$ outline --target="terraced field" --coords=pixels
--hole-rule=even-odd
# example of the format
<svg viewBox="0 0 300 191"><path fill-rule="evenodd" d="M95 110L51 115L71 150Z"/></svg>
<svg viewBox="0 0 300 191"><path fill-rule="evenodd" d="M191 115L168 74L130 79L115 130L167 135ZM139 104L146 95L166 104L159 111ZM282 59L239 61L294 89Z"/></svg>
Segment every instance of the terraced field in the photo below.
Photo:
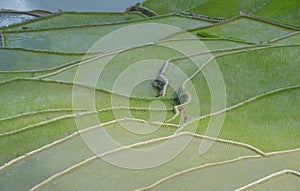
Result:
<svg viewBox="0 0 300 191"><path fill-rule="evenodd" d="M166 3L162 1L156 0L147 0L141 4L154 11L158 14L165 14L175 12L188 12L201 15L212 17L228 18L232 18L241 14L248 14L255 15L275 21L285 23L291 25L300 27L299 19L300 13L300 1L290 1L283 3L279 0L250 0L252 1L244 0L229 0L225 3L221 0L193 0L181 1L171 0Z"/></svg>
<svg viewBox="0 0 300 191"><path fill-rule="evenodd" d="M300 121L299 114L300 78L299 55L300 51L299 36L299 3L295 1L284 3L275 0L253 1L241 1L231 0L226 3L216 0L173 0L167 1L147 0L138 6L146 13L149 8L160 16L149 17L139 12L115 13L88 13L62 12L27 22L1 28L2 45L0 54L0 190L193 190L299 190ZM259 16L239 15L241 10ZM99 47L93 46L100 38L103 45ZM131 27L137 27L139 31L130 31ZM169 24L178 28L166 28ZM156 82L157 90L153 88Z"/></svg>

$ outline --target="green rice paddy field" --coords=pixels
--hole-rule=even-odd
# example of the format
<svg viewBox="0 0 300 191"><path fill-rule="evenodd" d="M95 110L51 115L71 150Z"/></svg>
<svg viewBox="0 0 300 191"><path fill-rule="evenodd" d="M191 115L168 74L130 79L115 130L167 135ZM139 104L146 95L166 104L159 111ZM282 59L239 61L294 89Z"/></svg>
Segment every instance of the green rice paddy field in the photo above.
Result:
<svg viewBox="0 0 300 191"><path fill-rule="evenodd" d="M278 0L249 1L191 0L147 0L138 5L143 9L148 9L158 15L150 17L144 12L108 13L94 13L62 12L22 23L0 28L1 39L0 60L0 191L40 190L299 190L300 180L300 112L299 108L300 102L300 1L283 2ZM119 29L149 23L172 25L179 29L164 33L153 26L147 33L155 35L143 44L120 47L121 51L105 48L111 52L95 51L87 52L98 40ZM164 95L156 98L157 92L152 87L155 77L138 82L128 95L123 94L131 81L125 81L125 87L119 91L115 90L117 79L129 71L136 71L130 73L130 79L139 79L144 76L163 75L168 81ZM79 83L78 79L89 80L95 71L86 71L85 76L78 76L78 70L87 67L101 68L108 59L100 77L86 83ZM142 70L137 71L133 68L141 65L145 60L158 67L148 66ZM199 152L202 145L211 145L204 154ZM119 34L118 40L129 38L130 34ZM190 32L189 39L180 30ZM139 33L136 39L142 38L146 34ZM148 166L162 158L166 160ZM176 46L187 52L170 48ZM119 144L109 144L112 139Z"/></svg>

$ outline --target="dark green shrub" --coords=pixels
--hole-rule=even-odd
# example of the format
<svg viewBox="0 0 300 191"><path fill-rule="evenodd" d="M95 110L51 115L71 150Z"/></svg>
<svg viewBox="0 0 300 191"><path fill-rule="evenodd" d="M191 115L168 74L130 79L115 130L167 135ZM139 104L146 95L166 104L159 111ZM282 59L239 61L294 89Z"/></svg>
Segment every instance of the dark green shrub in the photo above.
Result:
<svg viewBox="0 0 300 191"><path fill-rule="evenodd" d="M199 31L198 30L197 35L204 38L220 38L217 36L206 32L200 31Z"/></svg>

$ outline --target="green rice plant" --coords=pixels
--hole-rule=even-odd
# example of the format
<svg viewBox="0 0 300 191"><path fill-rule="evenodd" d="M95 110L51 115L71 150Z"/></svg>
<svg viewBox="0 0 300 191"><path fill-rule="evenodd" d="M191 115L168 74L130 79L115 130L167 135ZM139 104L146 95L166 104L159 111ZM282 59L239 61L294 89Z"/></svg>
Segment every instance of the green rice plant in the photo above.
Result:
<svg viewBox="0 0 300 191"><path fill-rule="evenodd" d="M50 110L42 112L38 112L30 113L13 117L2 119L0 121L0 134L17 130L32 124L38 123L56 118L61 116L68 115L72 114L73 112L71 109L69 110Z"/></svg>
<svg viewBox="0 0 300 191"><path fill-rule="evenodd" d="M299 160L300 154L299 149L298 151L279 154L270 155L266 157L247 157L243 159L238 159L234 161L226 162L209 166L205 168L201 168L201 167L184 171L177 176L173 176L167 180L149 189L139 189L142 190L175 190L198 190L216 190L220 189L220 187L224 190L235 190L250 183L274 173L287 169L297 170L299 171L300 167ZM226 178L224 178L224 174L226 174Z"/></svg>
<svg viewBox="0 0 300 191"><path fill-rule="evenodd" d="M199 30L198 33L207 33L211 36L218 36L222 38L231 39L235 40L236 39L248 42L259 43L266 43L271 40L277 37L283 36L294 32L295 30L278 26L268 23L254 19L250 17L240 17L221 24L214 25L214 26Z"/></svg>
<svg viewBox="0 0 300 191"><path fill-rule="evenodd" d="M59 28L89 25L96 25L112 23L116 23L142 19L146 17L141 14L135 13L108 13L86 12L60 12L62 13L57 13L49 16L18 24L12 25L8 27L2 28L2 30L9 31L16 31L37 30L44 29Z"/></svg>
<svg viewBox="0 0 300 191"><path fill-rule="evenodd" d="M219 37L205 32L201 31L200 31L198 33L197 31L197 35L200 37L205 38L219 38Z"/></svg>
<svg viewBox="0 0 300 191"><path fill-rule="evenodd" d="M70 54L54 53L38 51L33 51L22 49L16 49L0 48L0 58L1 62L0 67L0 71L26 71L43 70L61 66L71 62L74 61L79 60L85 55L83 54Z"/></svg>
<svg viewBox="0 0 300 191"><path fill-rule="evenodd" d="M35 115L30 117L36 117L34 120L24 122L19 119L12 119L1 127L0 141L1 153L0 161L1 165L17 157L62 138L74 133L74 132L95 126L101 123L105 123L116 120L115 110L118 110L119 114L122 110L127 111L127 109L116 109L112 110L108 110L100 111L99 113L81 112L79 116L69 112L67 115L63 115L63 113L57 112L56 116L52 114L53 115L52 119L48 118L44 118L42 122L38 121L40 116ZM169 128L163 128L152 134L148 135L135 135L116 123L113 128L107 128L108 135L119 140L121 144L130 144L135 140L143 140L147 137L170 135L167 130ZM172 111L153 111L138 109L129 109L130 112L133 117L144 120L151 121L151 115L160 115L167 114L166 118L170 118L173 114ZM133 129L135 125L140 128L147 128L141 125L141 122L130 121L128 122L124 121L121 125L132 126ZM76 126L75 117L85 122L84 126ZM20 124L17 124L13 127L4 125L13 125L20 121L24 123ZM153 129L155 125L150 125L149 129ZM99 120L100 121L95 121L95 117ZM6 135L2 134L10 133ZM30 120L30 118L25 119Z"/></svg>
<svg viewBox="0 0 300 191"><path fill-rule="evenodd" d="M1 91L0 100L1 105L0 112L0 116L1 118L29 112L49 109L53 109L72 108L72 92L73 84L68 84L48 81L34 80L28 80L20 79L8 82L2 83L0 86ZM96 90L96 98L95 96L96 109L100 110L102 109L111 108L111 94L107 92ZM143 108L149 108L149 106L153 100L149 99L148 100L142 99L136 99L130 98L130 107ZM161 100L164 102L167 109L171 109L175 104L174 100L170 99ZM121 103L126 102L128 98L121 96L114 95L115 101ZM81 87L85 90L86 90L86 87ZM85 108L76 108L79 109L87 109Z"/></svg>
<svg viewBox="0 0 300 191"><path fill-rule="evenodd" d="M185 30L208 26L209 24L208 22L193 18L176 15L165 15L167 16L155 17L151 18L133 22L127 22L115 24L111 24L95 26L83 27L74 27L62 29L55 29L41 30L22 32L3 32L5 43L7 47L16 47L30 49L72 53L73 52L84 53L88 50L100 39L111 32L121 28L130 26L134 24L151 23L158 23L172 25Z"/></svg>
<svg viewBox="0 0 300 191"><path fill-rule="evenodd" d="M288 36L288 37L279 39L272 42L274 44L278 44L293 45L299 45L300 43L300 33L295 33L292 35Z"/></svg>
<svg viewBox="0 0 300 191"><path fill-rule="evenodd" d="M115 57L106 64L104 70L102 71L97 83L96 88L112 91L114 84L116 80L122 73L135 64L144 60L159 59L164 61L170 58L175 57L182 57L183 55L176 51L162 45L152 45L138 48L130 49L119 54L115 55ZM145 82L138 85L131 94L134 97L146 97L155 98L156 93L153 89L151 83L154 82L150 80ZM69 82L73 82L77 71L80 66L77 66L64 71L55 75L43 78L44 79L56 80L60 81ZM94 64L94 61L89 63L85 64L86 66ZM102 64L102 58L97 61L97 63ZM155 76L159 72L159 68L157 71L151 71L155 72ZM135 75L142 75L140 72ZM163 65L163 63L160 64Z"/></svg>
<svg viewBox="0 0 300 191"><path fill-rule="evenodd" d="M246 143L256 147L266 152L281 151L300 147L299 136L300 136L299 121L298 117L300 113L297 104L299 96L300 90L299 88L280 92L275 94L268 95L247 104L226 112L226 115L219 137L225 139ZM202 134L206 132L208 121L209 123L210 118L206 118L198 123L197 133Z"/></svg>
<svg viewBox="0 0 300 191"><path fill-rule="evenodd" d="M142 6L146 7L154 11L158 14L165 14L177 12L181 12L185 10L190 9L194 7L196 7L206 2L208 0L185 0L187 1L181 0L171 0L167 1L151 0L145 0L142 4Z"/></svg>
<svg viewBox="0 0 300 191"><path fill-rule="evenodd" d="M45 75L48 73L46 72L0 72L0 82L8 81L11 80L21 78L28 78L26 79L32 78L43 75Z"/></svg>
<svg viewBox="0 0 300 191"><path fill-rule="evenodd" d="M242 47L248 46L251 45L243 42L237 41L231 39L227 40L217 39L202 39L201 37L200 41L206 46L208 50L214 51L222 49L228 49ZM212 54L214 54L213 52Z"/></svg>
<svg viewBox="0 0 300 191"><path fill-rule="evenodd" d="M283 3L282 1L278 0L270 0L261 9L254 13L255 15L259 15L259 16L277 21L295 26L300 27L300 23L299 19L300 15L300 2L298 1L288 1Z"/></svg>
<svg viewBox="0 0 300 191"><path fill-rule="evenodd" d="M267 48L255 50L241 51L243 52L224 55L220 55L216 57L215 61L218 65L222 73L226 89L227 108L229 107L242 102L253 97L281 88L292 86L300 84L300 80L298 75L299 71L297 56L300 50L299 47L275 47L273 48ZM210 100L210 91L203 73L206 70L204 66L204 70L191 80L194 86L195 86L201 107L201 113L205 114L209 114L211 105ZM185 68L191 68L191 64L184 66L182 66L188 62L181 61L177 61L180 62L178 66L182 68L186 72Z"/></svg>
<svg viewBox="0 0 300 191"><path fill-rule="evenodd" d="M246 0L227 0L225 4L224 1L220 0L207 0L206 2L196 7L194 7L186 11L191 12L193 12L191 13L206 15L214 17L229 18L236 17L234 16L240 15L241 10L242 11L246 11L248 13L252 13L257 11L264 7L269 1L270 0L250 0L252 1Z"/></svg>
<svg viewBox="0 0 300 191"><path fill-rule="evenodd" d="M94 154L87 146L81 138L78 135L77 137L61 143L30 156L25 159L20 161L12 166L7 168L0 171L1 190L28 190L35 185L42 181L48 177L81 161L93 156Z"/></svg>
<svg viewBox="0 0 300 191"><path fill-rule="evenodd" d="M280 88L291 86L299 84L300 80L299 76L296 75L299 71L298 63L296 58L299 53L300 49L299 47L275 47L273 48L267 48L259 50L252 50L230 55L220 56L216 60L222 72L226 87L227 95L227 101L229 106L260 94Z"/></svg>
<svg viewBox="0 0 300 191"><path fill-rule="evenodd" d="M218 141L214 145L206 154L202 155L199 154L199 145L203 138L190 135L182 135L177 137L169 138L175 141L180 141L192 138L190 144L176 157L168 162L153 168L143 169L131 169L121 168L115 165L107 163L106 161L100 158L96 158L73 169L57 177L48 183L38 188L41 190L59 190L63 188L66 189L82 189L95 190L99 189L104 190L133 190L150 184L162 178L185 169L201 165L228 160L238 157L243 156L255 155L256 153L250 150L245 147ZM165 142L163 141L156 141L156 142L148 144L144 146L138 146L134 149L141 149L154 147L158 144ZM108 155L110 157L117 158L124 154L125 151L116 152ZM85 174L84 181L76 181L83 173ZM122 180L126 175L126 183ZM226 149L226 153L222 152Z"/></svg>
<svg viewBox="0 0 300 191"><path fill-rule="evenodd" d="M256 48L249 50L246 49L239 52L231 52L223 54L221 53L216 55L215 59L205 64L217 64L220 68L226 89L227 108L251 98L277 89L300 84L300 78L295 74L299 73L299 68L297 62L297 56L299 53L299 47L291 47ZM205 77L203 74L208 72L206 65L191 81L197 93L197 99L199 99L201 115L205 115L215 111L211 111L211 93ZM173 61L173 63L177 66L189 76L191 76L197 69L194 63L187 59ZM207 60L207 56L204 56L203 60ZM195 59L201 59L200 55Z"/></svg>

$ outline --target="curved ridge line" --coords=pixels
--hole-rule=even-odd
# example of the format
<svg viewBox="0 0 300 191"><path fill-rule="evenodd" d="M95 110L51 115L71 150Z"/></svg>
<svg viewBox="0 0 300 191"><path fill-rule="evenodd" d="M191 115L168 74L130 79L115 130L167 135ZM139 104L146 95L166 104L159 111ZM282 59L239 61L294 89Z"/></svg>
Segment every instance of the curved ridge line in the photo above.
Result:
<svg viewBox="0 0 300 191"><path fill-rule="evenodd" d="M181 41L190 40L192 39L166 39L158 42L150 42L142 45L129 47L124 49L116 50L111 51L103 53L99 53L100 55L93 56L87 58L83 61L81 61L72 65L68 67L63 68L60 70L47 74L35 77L35 79L45 78L53 76L59 74L72 68L78 66L85 64L89 64L90 62L98 59L103 58L107 56L110 56L128 51L135 49L140 48L146 47L152 45L159 45L164 43ZM257 47L264 47L266 48L271 46L275 47L279 47L282 45L247 45L236 48L221 49L209 51L199 53L199 54L224 52L225 51L240 50L249 49ZM189 56L181 57L179 58L181 59L188 58L192 56L198 56L198 54L197 54ZM104 54L104 55L102 55L100 54ZM107 55L105 55L105 54L109 54Z"/></svg>
<svg viewBox="0 0 300 191"><path fill-rule="evenodd" d="M38 153L48 149L54 146L64 142L77 136L78 135L79 135L86 132L91 131L100 127L102 127L113 124L117 122L124 121L132 121L144 123L149 123L155 125L166 125L173 128L178 128L178 126L174 124L158 123L154 122L150 122L140 119L126 118L128 119L118 119L104 123L81 130L77 131L70 135L64 138L60 139L42 147L30 152L23 155L17 158L12 160L1 166L0 167L0 171L30 156Z"/></svg>
<svg viewBox="0 0 300 191"><path fill-rule="evenodd" d="M296 35L300 34L300 31L296 31L296 32L282 36L278 37L279 38L275 38L271 40L270 39L270 43L274 43L274 42L286 39L290 37L296 36Z"/></svg>
<svg viewBox="0 0 300 191"><path fill-rule="evenodd" d="M214 167L229 164L235 162L250 159L262 158L260 157L262 156L256 155L252 156L248 156L238 157L238 158L220 162L206 164L202 165L192 168L185 170L172 174L171 175L161 179L154 183L148 186L143 187L138 189L133 190L136 191L144 191L152 189L168 181L183 175L199 170Z"/></svg>
<svg viewBox="0 0 300 191"><path fill-rule="evenodd" d="M265 153L265 156L253 155L255 156L247 156L239 157L235 159L230 160L221 162L213 163L202 165L192 168L182 171L175 173L160 180L148 186L135 190L136 191L142 191L149 190L158 186L168 181L183 175L185 175L192 172L203 169L217 166L224 165L232 163L239 161L250 159L256 159L270 156L274 156L267 153ZM300 148L298 148L298 149L282 151L283 152L277 152L276 155L289 153L294 152L299 152L300 150Z"/></svg>
<svg viewBox="0 0 300 191"><path fill-rule="evenodd" d="M104 93L106 94L119 96L125 98L129 98L125 96L117 93L102 89L95 89L92 87L82 84L66 82L59 81L55 80L41 79L21 78L15 78L5 81L0 81L0 86L15 82L20 82L18 81L25 82L33 82L38 83L36 82L45 83L51 83L60 84L68 86L74 86L74 85L93 90L96 92ZM143 97L145 98L135 97L128 97L131 99L140 100L149 101L158 100L155 98L151 98ZM174 98L165 98L163 99L158 99L162 101L165 100L171 100Z"/></svg>
<svg viewBox="0 0 300 191"><path fill-rule="evenodd" d="M182 88L185 89L185 84L189 81L191 80L200 73L203 69L204 68L213 60L220 57L236 54L244 52L243 50L239 50L235 51L219 55L216 56L212 55L200 68L183 83ZM173 120L177 117L178 117L180 113L178 108L181 106L187 105L191 100L190 94L188 92L188 97L189 95L187 102L183 103L183 104L175 106L175 112L176 112L173 118L166 122L169 122ZM257 47L253 49L248 50L251 51L253 51L262 50L270 48L278 48L285 47L289 47L291 46L278 45L280 46ZM191 121L185 124L186 125L190 123L196 121L194 120ZM225 107L224 111L226 109Z"/></svg>
<svg viewBox="0 0 300 191"><path fill-rule="evenodd" d="M48 120L47 120L30 125L24 127L16 130L14 131L7 132L3 133L0 134L0 138L2 137L11 135L16 134L20 132L22 132L33 128L38 127L49 124L53 122L55 122L65 119L67 119L78 116L75 114L68 114L70 115L66 115L58 117ZM87 115L95 113L97 113L97 111L90 111L92 112L88 112L80 113L80 115Z"/></svg>
<svg viewBox="0 0 300 191"><path fill-rule="evenodd" d="M296 86L292 86L280 88L264 93L253 97L239 103L232 106L226 108L222 110L212 113L202 116L199 117L190 121L183 125L184 126L186 126L197 121L202 120L206 118L216 116L220 114L225 113L225 112L233 110L240 107L257 100L261 98L275 94L282 92L288 91L291 90L300 88L300 85L294 85Z"/></svg>
<svg viewBox="0 0 300 191"><path fill-rule="evenodd" d="M42 17L41 17L37 19L26 21L21 23L17 23L9 26L6 28L3 27L3 28L6 31L23 32L25 31L19 30L14 30L15 29L22 26L30 24L30 25L33 24L39 23L38 24L42 21L46 21L50 19L51 20L56 17L64 15L73 15L77 14L76 16L81 14L82 15L86 16L87 15L95 15L95 12L79 12L81 13L75 12L60 12L56 13L52 13L50 16ZM121 15L126 15L126 12L125 14L121 12L104 12L102 15L102 13L97 15L101 16L105 14L110 15L108 14ZM143 17L139 19L139 18L131 20L132 21L141 20L148 17L146 17L139 13L127 13L128 15L132 14L133 15L139 15ZM55 29L64 28L66 27L53 27L49 29ZM110 24L115 24L122 23L122 21L120 22L113 22ZM79 25L82 26L90 26L88 25ZM30 31L32 31L39 30L37 29L33 30ZM105 24L109 24L107 23L103 23ZM99 24L99 25L103 25L103 24ZM2 26L1 28L0 29L2 29ZM100 17L99 19L101 19ZM124 20L123 22L125 22ZM12 28L13 30L11 30Z"/></svg>
<svg viewBox="0 0 300 191"><path fill-rule="evenodd" d="M51 109L36 111L24 113L16 115L3 118L0 119L0 122L13 119L22 117L27 116L39 114L55 112L60 112L77 111L87 111L87 109L73 109L69 108L71 109Z"/></svg>
<svg viewBox="0 0 300 191"><path fill-rule="evenodd" d="M241 191L249 189L249 188L257 186L273 179L278 177L291 174L298 177L299 179L300 177L300 173L298 171L292 170L282 170L284 171L280 171L272 174L256 181L246 185L242 187L235 190L236 191Z"/></svg>
<svg viewBox="0 0 300 191"><path fill-rule="evenodd" d="M79 109L73 108L75 109L69 108L71 109L51 109L36 111L24 113L13 116L7 117L0 119L0 122L17 118L27 116L46 113L50 112L49 113L53 112L53 113L57 112L80 111L84 111L82 112L88 111L87 109L83 109L77 108ZM130 107L110 107L112 108L108 108L97 110L95 111L101 112L108 111L106 110L121 109L127 109L136 110L140 110L145 111L143 110L158 111L172 111L172 109L166 109L152 108L148 108Z"/></svg>
<svg viewBox="0 0 300 191"><path fill-rule="evenodd" d="M296 85L298 86L294 86L286 88L280 88L282 89L272 91L273 93L277 93L281 91L283 91L291 89L295 89L300 87L300 85ZM275 155L280 154L284 151L279 151L277 152L272 152L268 154L266 154L263 152L265 155ZM210 113L209 115L203 116L198 119L201 120L205 118L210 117ZM290 152L298 151L300 149L297 149L293 150L287 151ZM267 92L269 93L265 93L267 94L263 96L269 95L273 94L271 92ZM236 107L238 106L233 106L232 109L234 109L233 107L237 108ZM166 124L168 123L162 123L162 125ZM218 113L213 114L216 115L218 115ZM263 97L262 95L259 97ZM260 150L256 148L256 149L260 151ZM241 104L236 104L239 105ZM175 124L170 124L173 125ZM93 126L92 128L94 128ZM63 139L65 139L64 137ZM1 167L0 169L1 171Z"/></svg>
<svg viewBox="0 0 300 191"><path fill-rule="evenodd" d="M124 107L115 107L113 108L107 108L99 110L83 112L78 114L70 114L57 117L47 120L39 122L34 124L28 125L22 128L18 129L17 130L3 133L0 134L0 138L4 136L8 136L14 134L18 134L16 133L22 132L26 130L45 125L65 119L67 119L78 116L89 115L91 114L104 112L117 109L118 110L127 109L132 110L147 111L145 110L156 111L172 111L170 110L154 109L140 108L130 107L132 108ZM131 118L133 119L137 119L138 121L138 118ZM156 123L158 123L157 121Z"/></svg>
<svg viewBox="0 0 300 191"><path fill-rule="evenodd" d="M126 24L137 23L145 23L145 21L151 21L155 20L160 19L171 17L188 18L183 15L175 13L170 13L168 14L155 16L153 17L146 17L129 21L118 22L112 23L97 24L91 25L73 26L72 26L56 28L41 29L22 31L3 31L4 34L9 34L28 33L33 33L47 31L57 31L66 30L79 29L86 28L101 27L114 26L118 26ZM209 22L206 22L202 20L193 18L191 18L189 19L197 20L201 21L205 23L210 24Z"/></svg>
<svg viewBox="0 0 300 191"><path fill-rule="evenodd" d="M245 144L236 142L219 139L195 134L194 133L186 132L183 132L165 137L158 138L146 141L133 144L128 146L124 146L120 148L103 153L89 158L66 169L60 172L53 175L39 184L30 189L30 191L32 191L40 187L49 183L55 179L80 167L99 158L99 157L103 157L124 150L153 143L160 141L162 141L173 138L184 136L192 136L198 138L206 139L211 140L216 140L217 142L224 143L228 143L236 146L240 146L245 148ZM262 157L262 155L256 155L256 157ZM262 151L257 150L258 153ZM247 146L246 149L250 149ZM253 148L250 145L251 149Z"/></svg>
<svg viewBox="0 0 300 191"><path fill-rule="evenodd" d="M82 61L85 61L81 59L77 60L74 60L64 64L50 68L45 69L31 70L22 70L4 71L0 71L0 74L13 73L29 73L36 72L34 73L41 72L47 72L64 68L65 67L77 64L78 64L78 67ZM54 55L58 53L52 54L52 52L30 50L26 49L12 48L0 48L1 51L1 49L12 50L23 51L33 53L37 53L42 54L42 53L46 54L50 54ZM199 41L199 39L168 39L164 40L161 40L160 44L161 43L171 42L184 41ZM91 53L91 56L85 58L85 60L87 60L96 56L100 54L103 54L103 52L94 52L96 53ZM88 55L85 53L81 55L78 55L71 53L72 54L64 53L63 54L63 55L74 56L83 56ZM217 51L227 51L227 49L220 49ZM42 75L41 74L41 78L44 78L42 77L48 74L46 74ZM243 46L240 47L242 48L247 47L247 45ZM127 51L132 49L128 47ZM257 46L264 46L262 45L254 45ZM36 78L39 77L38 75Z"/></svg>

